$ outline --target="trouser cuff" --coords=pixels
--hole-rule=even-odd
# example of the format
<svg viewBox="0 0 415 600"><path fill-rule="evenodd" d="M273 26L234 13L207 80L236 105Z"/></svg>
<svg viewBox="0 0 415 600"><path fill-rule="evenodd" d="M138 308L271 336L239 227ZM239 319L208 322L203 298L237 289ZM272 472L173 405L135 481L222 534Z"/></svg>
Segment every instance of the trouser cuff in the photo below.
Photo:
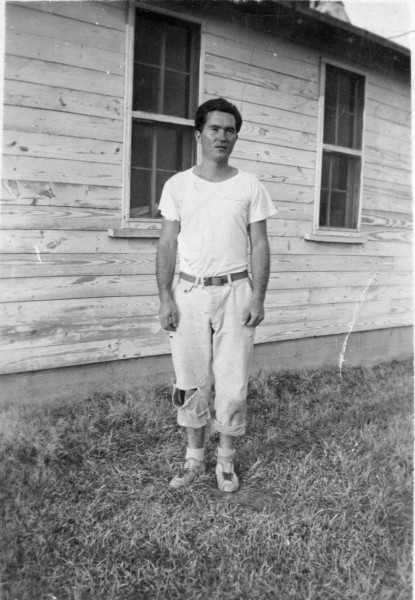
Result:
<svg viewBox="0 0 415 600"><path fill-rule="evenodd" d="M224 425L214 419L213 424L213 428L218 432L222 434L237 437L244 435L246 432L246 424L245 420L241 425Z"/></svg>

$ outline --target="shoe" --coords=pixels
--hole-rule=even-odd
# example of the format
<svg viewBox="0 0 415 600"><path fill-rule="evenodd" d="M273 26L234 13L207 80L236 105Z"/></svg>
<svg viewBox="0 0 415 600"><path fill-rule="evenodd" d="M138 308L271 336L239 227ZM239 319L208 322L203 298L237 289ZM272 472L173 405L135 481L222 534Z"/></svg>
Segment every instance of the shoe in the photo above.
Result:
<svg viewBox="0 0 415 600"><path fill-rule="evenodd" d="M179 488L187 486L191 484L198 477L204 474L206 470L204 462L192 458L188 458L185 463L184 466L176 476L170 481L169 486L175 488Z"/></svg>
<svg viewBox="0 0 415 600"><path fill-rule="evenodd" d="M234 492L238 490L239 486L239 481L237 476L234 470L234 465L233 461L226 461L222 462L218 460L216 468L216 476L219 490L223 492Z"/></svg>

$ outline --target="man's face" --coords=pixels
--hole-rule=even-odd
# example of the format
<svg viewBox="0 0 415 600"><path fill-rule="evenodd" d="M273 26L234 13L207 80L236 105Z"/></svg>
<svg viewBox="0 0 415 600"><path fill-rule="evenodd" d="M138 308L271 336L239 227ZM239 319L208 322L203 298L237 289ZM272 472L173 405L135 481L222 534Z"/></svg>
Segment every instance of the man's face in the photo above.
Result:
<svg viewBox="0 0 415 600"><path fill-rule="evenodd" d="M228 159L232 152L238 136L236 131L235 118L232 114L219 111L213 111L207 114L207 119L202 131L195 133L197 142L201 144L203 157L214 161L215 162L227 163Z"/></svg>

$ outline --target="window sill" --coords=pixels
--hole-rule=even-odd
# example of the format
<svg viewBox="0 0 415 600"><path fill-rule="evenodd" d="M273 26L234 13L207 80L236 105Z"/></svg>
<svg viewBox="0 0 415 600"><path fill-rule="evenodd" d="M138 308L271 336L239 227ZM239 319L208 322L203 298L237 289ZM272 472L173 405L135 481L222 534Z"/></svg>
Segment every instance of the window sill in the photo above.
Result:
<svg viewBox="0 0 415 600"><path fill-rule="evenodd" d="M156 226L152 224L145 228L135 228L131 227L127 228L111 228L107 231L109 236L115 238L126 238L130 239L137 238L159 238L161 233L161 226Z"/></svg>
<svg viewBox="0 0 415 600"><path fill-rule="evenodd" d="M329 230L327 231L317 231L313 233L306 233L304 237L306 241L310 241L328 243L357 244L363 244L367 241L367 237L359 232L341 232L337 230Z"/></svg>

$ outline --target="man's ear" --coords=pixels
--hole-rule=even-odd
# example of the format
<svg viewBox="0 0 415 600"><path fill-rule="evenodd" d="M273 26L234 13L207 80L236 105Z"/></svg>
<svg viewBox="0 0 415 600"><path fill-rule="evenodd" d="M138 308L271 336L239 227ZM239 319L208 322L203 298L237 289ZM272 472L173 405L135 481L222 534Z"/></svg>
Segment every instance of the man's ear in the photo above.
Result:
<svg viewBox="0 0 415 600"><path fill-rule="evenodd" d="M200 143L201 139L200 141L201 135L200 133L197 129L195 132L195 138L198 143Z"/></svg>

